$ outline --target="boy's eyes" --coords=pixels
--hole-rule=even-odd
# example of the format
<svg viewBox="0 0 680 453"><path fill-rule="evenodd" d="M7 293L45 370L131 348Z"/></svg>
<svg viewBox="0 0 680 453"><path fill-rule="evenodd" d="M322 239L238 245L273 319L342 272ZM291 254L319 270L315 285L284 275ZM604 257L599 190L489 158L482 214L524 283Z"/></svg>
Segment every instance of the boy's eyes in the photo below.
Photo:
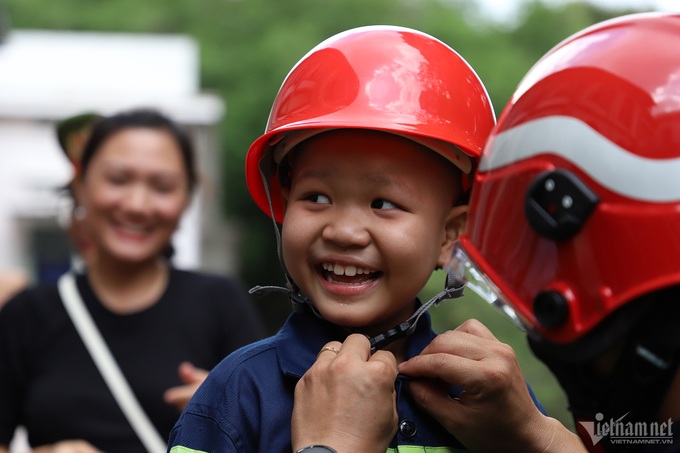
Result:
<svg viewBox="0 0 680 453"><path fill-rule="evenodd" d="M394 209L398 209L397 205L387 200L383 199L377 199L370 203L370 208L379 210ZM304 198L308 201L319 204L331 204L330 198L327 196L319 193L315 193L307 196Z"/></svg>
<svg viewBox="0 0 680 453"><path fill-rule="evenodd" d="M330 198L325 195L317 193L309 195L306 198L307 200L313 203L326 204L330 204Z"/></svg>
<svg viewBox="0 0 680 453"><path fill-rule="evenodd" d="M396 209L397 207L396 205L384 199L375 199L371 204L371 208L374 209Z"/></svg>

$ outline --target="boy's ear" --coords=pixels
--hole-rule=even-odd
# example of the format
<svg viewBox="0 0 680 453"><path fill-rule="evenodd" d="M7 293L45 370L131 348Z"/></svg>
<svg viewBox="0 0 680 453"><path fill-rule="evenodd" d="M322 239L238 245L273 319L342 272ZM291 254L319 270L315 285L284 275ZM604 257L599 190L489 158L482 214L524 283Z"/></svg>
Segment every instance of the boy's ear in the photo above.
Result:
<svg viewBox="0 0 680 453"><path fill-rule="evenodd" d="M449 260L454 246L460 236L466 229L469 209L469 205L459 205L453 207L450 211L447 217L444 225L445 229L445 237L441 246L439 258L437 262L438 266L443 267Z"/></svg>

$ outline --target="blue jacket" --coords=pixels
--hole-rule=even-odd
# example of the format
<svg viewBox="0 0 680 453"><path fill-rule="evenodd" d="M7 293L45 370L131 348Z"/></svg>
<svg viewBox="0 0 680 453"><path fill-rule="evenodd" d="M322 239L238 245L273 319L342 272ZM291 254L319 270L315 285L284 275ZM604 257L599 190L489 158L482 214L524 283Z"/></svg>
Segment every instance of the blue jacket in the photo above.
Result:
<svg viewBox="0 0 680 453"><path fill-rule="evenodd" d="M291 419L295 384L314 362L318 351L328 342L334 340L341 341L348 335L347 331L307 313L293 313L275 336L244 347L228 356L213 370L187 406L170 435L170 451L174 453L223 452L248 452L291 453ZM445 453L463 448L459 442L433 419L415 405L405 389L404 383L411 378L399 374L396 384L399 429L390 447L410 445L409 452L424 452L423 447L441 447L427 452ZM430 317L426 314L420 320L415 331L408 341L407 358L414 357L437 335L431 329Z"/></svg>

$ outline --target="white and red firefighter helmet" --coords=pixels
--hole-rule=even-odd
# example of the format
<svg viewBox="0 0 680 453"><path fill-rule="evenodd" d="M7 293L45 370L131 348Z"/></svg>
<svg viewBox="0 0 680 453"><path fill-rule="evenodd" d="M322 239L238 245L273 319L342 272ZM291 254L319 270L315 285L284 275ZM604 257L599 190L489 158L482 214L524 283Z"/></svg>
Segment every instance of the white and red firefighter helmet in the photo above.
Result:
<svg viewBox="0 0 680 453"><path fill-rule="evenodd" d="M523 79L502 114L485 149L472 191L469 224L451 268L462 274L466 265L471 286L484 289L488 300L501 306L529 331L553 344L562 345L579 341L613 313L643 295L680 284L680 15L643 13L606 21L565 39L539 60Z"/></svg>

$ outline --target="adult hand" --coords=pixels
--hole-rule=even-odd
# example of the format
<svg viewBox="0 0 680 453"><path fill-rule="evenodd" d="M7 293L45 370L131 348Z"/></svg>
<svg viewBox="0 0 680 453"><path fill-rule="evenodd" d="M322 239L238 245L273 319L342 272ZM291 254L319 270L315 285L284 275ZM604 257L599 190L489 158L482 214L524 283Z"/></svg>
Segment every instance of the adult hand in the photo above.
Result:
<svg viewBox="0 0 680 453"><path fill-rule="evenodd" d="M296 385L292 424L292 445L294 451L307 445L318 444L328 445L341 453L385 452L397 429L396 396L394 386L397 375L397 368L395 356L387 351L378 351L371 356L369 341L364 335L352 334L343 343L337 342L328 343L318 356L316 361Z"/></svg>
<svg viewBox="0 0 680 453"><path fill-rule="evenodd" d="M577 452L586 450L576 436L556 420L540 413L531 397L513 349L508 345L501 342L479 321L468 320L456 329L437 336L420 354L399 365L399 372L410 376L423 378L409 382L409 390L416 401L469 449L475 451L533 452L566 451ZM457 398L449 398L449 391L454 385L464 390Z"/></svg>
<svg viewBox="0 0 680 453"><path fill-rule="evenodd" d="M165 391L164 395L164 399L166 403L176 406L180 412L185 408L191 398L198 388L210 373L206 370L194 367L190 362L182 362L178 369L178 373L181 380L185 385L173 387Z"/></svg>
<svg viewBox="0 0 680 453"><path fill-rule="evenodd" d="M32 449L32 453L103 453L102 451L96 448L88 442L84 440L65 440L54 444L37 447Z"/></svg>

